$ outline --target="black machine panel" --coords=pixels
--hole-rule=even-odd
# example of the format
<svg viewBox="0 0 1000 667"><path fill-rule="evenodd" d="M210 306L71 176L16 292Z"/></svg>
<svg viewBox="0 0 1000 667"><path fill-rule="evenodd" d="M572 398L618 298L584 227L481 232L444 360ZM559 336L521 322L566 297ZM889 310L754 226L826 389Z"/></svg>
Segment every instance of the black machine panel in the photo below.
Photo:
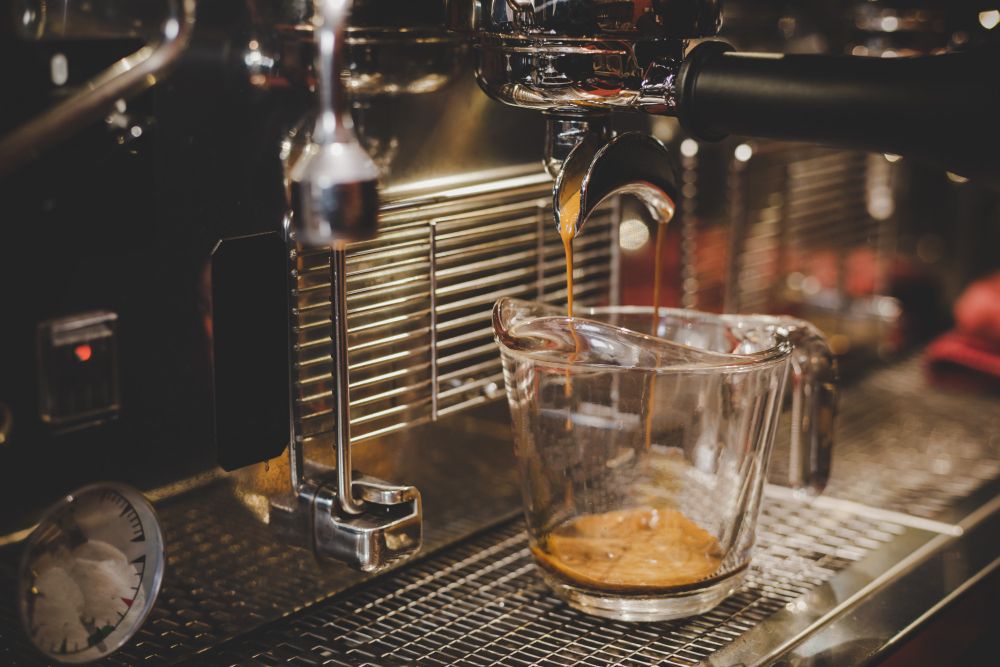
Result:
<svg viewBox="0 0 1000 667"><path fill-rule="evenodd" d="M0 534L26 527L57 497L96 479L115 479L146 490L216 466L212 357L212 280L227 280L224 271L212 270L212 251L221 239L267 233L272 255L277 259L286 204L279 151L281 138L304 114L308 91L281 90L265 95L251 85L233 44L245 44L246 34L232 28L232 17L246 11L244 3L225 1L199 11L199 32L171 76L141 95L121 102L106 117L84 126L41 156L0 180L0 429ZM18 94L0 94L0 133L5 133L64 98L66 93L138 47L135 41L122 39L29 42L15 34L11 21L0 21L0 58L21 64L4 74L4 89ZM109 315L113 337L91 341L93 361L112 371L70 372L77 345L53 347L50 325L90 313ZM97 419L54 419L50 408L85 395L100 396ZM270 390L287 395L287 328L277 349L268 352L282 357L282 381ZM64 59L70 77L59 85L50 76L50 60L59 53ZM288 287L283 272L271 292ZM0 16L11 16L9 3L0 2ZM247 369L246 374L263 383L264 374ZM271 406L287 411L287 397Z"/></svg>
<svg viewBox="0 0 1000 667"><path fill-rule="evenodd" d="M288 441L290 412L288 390L288 306L285 276L287 251L284 241L278 232L221 240L212 255L212 320L215 420L215 433L219 465L229 470L275 457L283 451Z"/></svg>

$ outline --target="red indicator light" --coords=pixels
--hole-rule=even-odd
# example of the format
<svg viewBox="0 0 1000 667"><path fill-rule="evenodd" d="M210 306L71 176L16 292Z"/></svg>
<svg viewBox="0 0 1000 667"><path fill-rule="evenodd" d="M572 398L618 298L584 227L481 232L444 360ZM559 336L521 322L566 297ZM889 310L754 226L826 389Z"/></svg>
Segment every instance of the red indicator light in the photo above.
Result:
<svg viewBox="0 0 1000 667"><path fill-rule="evenodd" d="M86 362L91 359L93 352L92 347L87 344L82 344L74 348L74 354L80 362Z"/></svg>

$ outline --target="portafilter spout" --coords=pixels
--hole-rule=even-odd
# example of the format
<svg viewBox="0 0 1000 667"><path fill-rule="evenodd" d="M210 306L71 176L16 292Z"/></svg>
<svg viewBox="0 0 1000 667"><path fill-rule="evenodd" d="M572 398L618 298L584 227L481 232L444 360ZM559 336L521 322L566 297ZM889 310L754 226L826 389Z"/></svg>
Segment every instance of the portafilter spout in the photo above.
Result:
<svg viewBox="0 0 1000 667"><path fill-rule="evenodd" d="M614 195L631 195L637 197L661 225L669 222L675 214L676 184L672 160L669 151L655 138L639 132L628 132L620 135L605 143L593 134L587 136L570 152L556 178L553 194L553 207L558 221L565 211L576 211L576 233L580 230L593 211L603 202Z"/></svg>

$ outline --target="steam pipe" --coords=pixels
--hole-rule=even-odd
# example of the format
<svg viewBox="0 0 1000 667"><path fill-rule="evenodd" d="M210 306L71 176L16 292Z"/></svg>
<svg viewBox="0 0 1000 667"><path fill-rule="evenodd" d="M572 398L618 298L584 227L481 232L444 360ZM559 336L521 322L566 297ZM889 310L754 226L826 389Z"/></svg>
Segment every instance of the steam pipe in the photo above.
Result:
<svg viewBox="0 0 1000 667"><path fill-rule="evenodd" d="M347 105L346 93L340 78L346 47L346 32L352 0L314 0L314 14L318 110L310 141L290 170L290 190L293 213L292 222L297 241L307 247L331 248L330 280L332 372L337 468L337 507L346 516L362 514L364 506L353 495L350 425L346 290L346 243L375 237L378 226L377 168L356 138Z"/></svg>

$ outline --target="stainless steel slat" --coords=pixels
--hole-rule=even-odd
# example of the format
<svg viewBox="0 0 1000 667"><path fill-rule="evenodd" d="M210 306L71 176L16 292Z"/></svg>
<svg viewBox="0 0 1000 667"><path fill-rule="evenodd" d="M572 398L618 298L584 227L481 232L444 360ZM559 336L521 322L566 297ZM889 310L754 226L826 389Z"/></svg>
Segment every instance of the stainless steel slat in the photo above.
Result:
<svg viewBox="0 0 1000 667"><path fill-rule="evenodd" d="M464 383L460 386L452 388L439 390L439 400L443 401L455 395L462 395L474 392L474 390L484 387L489 384L496 384L503 381L502 373L496 373L496 374L475 380L475 381Z"/></svg>
<svg viewBox="0 0 1000 667"><path fill-rule="evenodd" d="M486 196L455 197L436 203L433 196L412 207L397 205L383 217L391 220L376 239L348 247L348 292L349 380L352 403L352 442L483 403L495 396L500 366L490 323L492 304L502 296L565 300L564 257L542 182L529 188L516 178L508 192L493 185ZM330 335L329 254L310 250L296 254L294 306L295 396L305 437L317 437L332 427ZM598 212L576 243L576 298L607 300L612 218L608 212Z"/></svg>

